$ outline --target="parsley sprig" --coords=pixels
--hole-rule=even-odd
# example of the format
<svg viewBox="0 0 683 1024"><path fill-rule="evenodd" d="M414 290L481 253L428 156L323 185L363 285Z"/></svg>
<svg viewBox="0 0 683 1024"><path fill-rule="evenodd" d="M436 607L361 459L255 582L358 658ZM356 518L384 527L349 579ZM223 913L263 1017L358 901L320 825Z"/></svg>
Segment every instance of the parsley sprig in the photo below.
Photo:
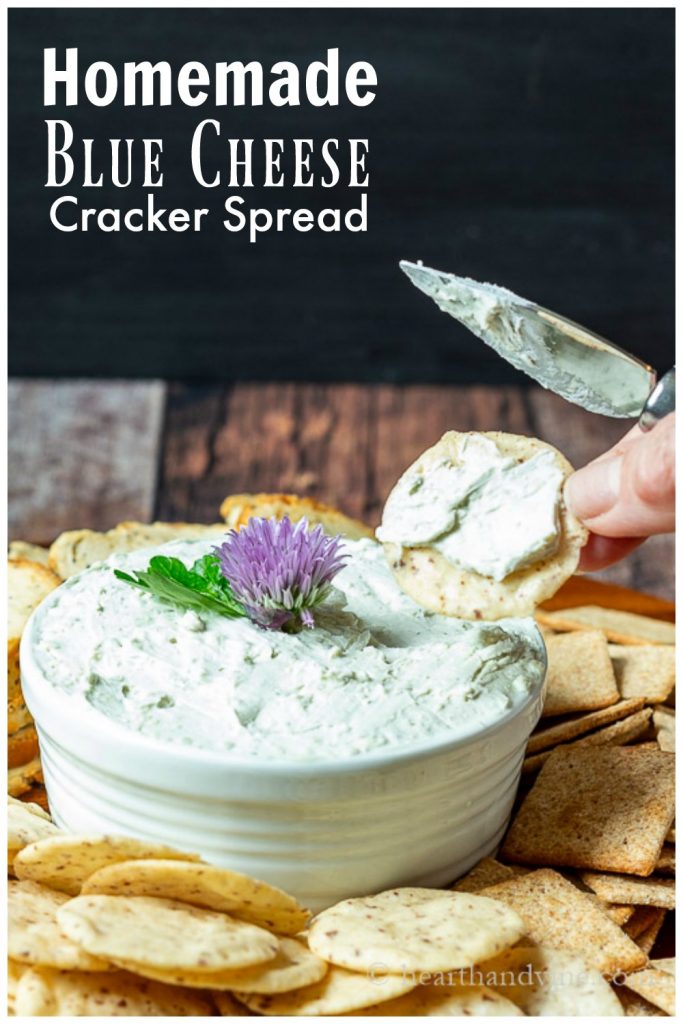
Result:
<svg viewBox="0 0 683 1024"><path fill-rule="evenodd" d="M153 556L146 570L136 571L131 575L120 570L113 570L117 578L141 589L169 603L196 610L211 610L224 616L234 618L247 616L246 608L236 598L229 582L222 573L218 557L211 553L200 558L188 569L180 559L166 556Z"/></svg>

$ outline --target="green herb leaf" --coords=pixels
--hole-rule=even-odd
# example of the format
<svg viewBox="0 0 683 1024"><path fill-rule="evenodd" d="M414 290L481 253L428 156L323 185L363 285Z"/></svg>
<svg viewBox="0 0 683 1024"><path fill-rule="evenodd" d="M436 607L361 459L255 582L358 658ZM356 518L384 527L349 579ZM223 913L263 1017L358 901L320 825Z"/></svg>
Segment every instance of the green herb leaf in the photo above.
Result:
<svg viewBox="0 0 683 1024"><path fill-rule="evenodd" d="M245 617L247 613L244 607L235 597L227 579L222 575L218 559L215 555L208 554L202 557L189 570L180 559L164 556L153 556L146 570L134 571L132 576L120 570L113 570L118 579L152 594L158 598L181 607L197 610L210 610L227 617Z"/></svg>

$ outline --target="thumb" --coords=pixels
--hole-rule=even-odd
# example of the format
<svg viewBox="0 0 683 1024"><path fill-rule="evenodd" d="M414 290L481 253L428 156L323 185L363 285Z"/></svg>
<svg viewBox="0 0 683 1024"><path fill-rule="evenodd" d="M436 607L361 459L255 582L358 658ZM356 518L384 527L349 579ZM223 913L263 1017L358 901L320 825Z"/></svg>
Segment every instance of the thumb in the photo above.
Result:
<svg viewBox="0 0 683 1024"><path fill-rule="evenodd" d="M629 437L626 443L574 473L566 482L565 495L568 507L593 533L608 537L644 537L674 530L675 523L675 415L671 414L655 426L652 431Z"/></svg>

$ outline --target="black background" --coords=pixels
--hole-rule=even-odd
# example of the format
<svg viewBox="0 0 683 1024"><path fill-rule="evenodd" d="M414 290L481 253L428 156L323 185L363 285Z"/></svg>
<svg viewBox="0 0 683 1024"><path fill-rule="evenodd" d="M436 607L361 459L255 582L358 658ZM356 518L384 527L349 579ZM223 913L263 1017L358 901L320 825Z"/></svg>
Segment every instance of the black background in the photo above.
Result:
<svg viewBox="0 0 683 1024"><path fill-rule="evenodd" d="M397 268L399 258L421 259L435 267L501 283L598 331L663 369L673 361L673 176L674 12L654 9L360 10L99 9L12 9L10 18L10 372L22 375L162 376L179 378L444 381L520 380L516 373L413 289ZM251 246L245 236L222 229L222 204L231 189L202 190L191 176L189 151L192 129L204 117L217 117L225 137L369 137L369 233L365 234L268 233ZM277 108L149 107L42 106L42 50L78 46L82 71L93 61L169 60L176 69L185 61L260 60L267 71L275 60L292 59L302 68L339 46L342 66L368 59L378 73L377 98L370 107ZM156 192L159 205L212 208L201 234L60 233L49 224L48 207L59 194L75 192L84 206L138 206L145 189L46 189L46 117L66 117L78 137L164 137L165 188ZM240 191L256 207L354 205L360 190L322 190L254 189Z"/></svg>

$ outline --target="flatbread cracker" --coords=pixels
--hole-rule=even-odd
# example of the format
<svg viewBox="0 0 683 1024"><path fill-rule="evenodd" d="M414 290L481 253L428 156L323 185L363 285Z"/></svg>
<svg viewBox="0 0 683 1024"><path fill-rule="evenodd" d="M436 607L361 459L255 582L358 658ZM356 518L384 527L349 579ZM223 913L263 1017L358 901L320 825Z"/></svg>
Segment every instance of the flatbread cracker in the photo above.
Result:
<svg viewBox="0 0 683 1024"><path fill-rule="evenodd" d="M65 1016L69 1017L96 1016L103 1018L109 1016L212 1016L212 1006L207 998L181 988L163 985L120 971L104 974L30 969L24 973L17 986L15 1006L17 1016L33 1017L40 1016Z"/></svg>
<svg viewBox="0 0 683 1024"><path fill-rule="evenodd" d="M587 631L580 633L558 635L547 640L548 666L547 693L542 714L546 717L574 712L600 709L617 703L620 698L606 640L600 631Z"/></svg>
<svg viewBox="0 0 683 1024"><path fill-rule="evenodd" d="M51 821L49 817L38 805L24 802L9 798L7 826L7 833L8 849L14 855L29 844L60 833L60 831Z"/></svg>
<svg viewBox="0 0 683 1024"><path fill-rule="evenodd" d="M237 494L226 497L220 507L220 513L230 528L240 529L253 517L270 519L287 517L294 523L305 517L311 526L321 525L329 535L341 535L352 540L367 538L374 539L374 530L362 522L349 516L337 509L309 497L301 497L293 494L259 493L257 494Z"/></svg>
<svg viewBox="0 0 683 1024"><path fill-rule="evenodd" d="M71 895L78 895L84 882L95 872L106 866L131 859L161 858L195 862L200 860L198 855L181 852L162 844L152 843L125 836L86 836L70 834L63 834L28 845L16 856L15 869L19 878L34 880Z"/></svg>
<svg viewBox="0 0 683 1024"><path fill-rule="evenodd" d="M634 970L644 965L647 957L610 917L591 895L583 892L556 872L549 869L541 869L482 890L482 894L503 902L517 912L524 921L526 936L538 945L569 952L584 958L588 966L602 972L610 972Z"/></svg>
<svg viewBox="0 0 683 1024"><path fill-rule="evenodd" d="M512 946L523 935L523 922L514 911L477 894L408 887L359 898L345 900L322 912L313 920L308 933L309 946L321 957L337 965L351 970L390 973L413 971L431 972L469 966Z"/></svg>
<svg viewBox="0 0 683 1024"><path fill-rule="evenodd" d="M491 987L461 984L443 985L435 983L419 985L409 993L391 1001L375 1005L347 1015L352 1016L390 1016L394 1018L411 1017L448 1016L469 1017L496 1016L524 1016L523 1011L501 993Z"/></svg>
<svg viewBox="0 0 683 1024"><path fill-rule="evenodd" d="M268 932L253 925L235 920L226 915L194 907L177 901L138 897L92 895L75 897L58 910L57 919L62 930L86 951L113 961L124 960L163 969L210 972L262 963L273 958L279 949L279 940Z"/></svg>
<svg viewBox="0 0 683 1024"><path fill-rule="evenodd" d="M11 560L17 560L24 559L44 565L48 567L49 549L33 543L20 540L10 541L8 549L8 558Z"/></svg>
<svg viewBox="0 0 683 1024"><path fill-rule="evenodd" d="M551 597L576 569L581 549L586 542L589 533L569 511L561 498L559 512L561 535L558 549L553 555L511 574L501 581L456 567L437 550L428 546L404 547L390 542L384 545L389 562L400 587L419 604L431 611L460 618L493 620L508 616L532 615L538 603ZM493 441L501 453L524 461L543 451L552 451L556 463L566 478L573 470L568 461L553 447L534 438L496 432L477 434ZM435 463L447 458L459 464L462 444L471 435L452 431L445 434L436 445L424 452L404 474L424 473Z"/></svg>
<svg viewBox="0 0 683 1024"><path fill-rule="evenodd" d="M32 882L8 881L8 955L16 962L37 966L88 971L100 971L110 969L107 960L91 955L64 934L57 921L57 913L68 900L67 896Z"/></svg>
<svg viewBox="0 0 683 1024"><path fill-rule="evenodd" d="M653 871L674 815L674 760L672 755L655 750L642 750L638 747L573 747L554 749L514 819L502 846L503 859L526 864L554 865L648 876Z"/></svg>
<svg viewBox="0 0 683 1024"><path fill-rule="evenodd" d="M618 644L632 645L675 644L675 625L669 622L633 613L594 605L552 611L539 609L536 616L540 623L558 631L568 631L592 629L602 630L608 640Z"/></svg>
<svg viewBox="0 0 683 1024"><path fill-rule="evenodd" d="M235 992L235 996L252 1011L258 1014L277 1016L335 1016L366 1008L384 1000L390 1000L415 988L416 982L408 976L388 975L378 978L332 966L319 983L290 992L273 995L265 995Z"/></svg>
<svg viewBox="0 0 683 1024"><path fill-rule="evenodd" d="M580 874L581 880L602 899L611 902L641 906L652 906L667 909L675 909L675 881L671 879L632 877L623 875L585 871Z"/></svg>
<svg viewBox="0 0 683 1024"><path fill-rule="evenodd" d="M675 685L675 646L652 645L628 646L609 644L609 651L615 673L618 688L623 698L642 697L652 703L665 702L672 692Z"/></svg>
<svg viewBox="0 0 683 1024"><path fill-rule="evenodd" d="M256 966L225 970L218 972L195 972L155 968L126 960L117 960L118 965L130 971L158 981L190 987L220 991L239 991L263 994L272 994L291 991L316 983L326 975L329 965L300 941L289 937L280 938L279 949L274 958Z"/></svg>
<svg viewBox="0 0 683 1024"><path fill-rule="evenodd" d="M82 893L89 894L151 896L181 900L196 906L224 912L282 934L295 935L305 927L311 914L292 897L276 887L242 874L211 865L187 861L152 858L143 860L129 860L103 868L89 877L83 886Z"/></svg>
<svg viewBox="0 0 683 1024"><path fill-rule="evenodd" d="M675 977L668 972L653 968L649 968L627 976L624 980L624 985L654 1005L661 1009L670 1016L675 1016L676 1009L675 1004Z"/></svg>
<svg viewBox="0 0 683 1024"><path fill-rule="evenodd" d="M629 716L642 708L645 702L644 696L622 700L605 708L585 714L580 714L551 725L544 725L533 733L529 739L526 751L527 755L549 750L560 744L565 743L601 727Z"/></svg>

